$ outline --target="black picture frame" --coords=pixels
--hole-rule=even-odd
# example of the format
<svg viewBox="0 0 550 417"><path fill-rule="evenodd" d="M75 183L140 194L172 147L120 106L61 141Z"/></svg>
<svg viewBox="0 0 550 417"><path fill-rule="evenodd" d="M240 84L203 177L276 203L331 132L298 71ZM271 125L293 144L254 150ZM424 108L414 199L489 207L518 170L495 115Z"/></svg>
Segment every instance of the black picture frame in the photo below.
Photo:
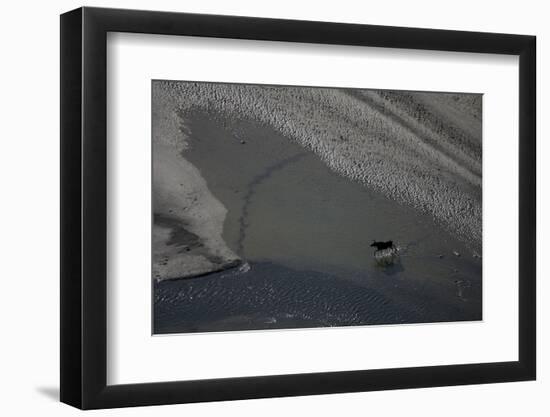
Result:
<svg viewBox="0 0 550 417"><path fill-rule="evenodd" d="M61 15L61 320L61 401L82 409L89 409L335 393L533 380L536 376L536 148L535 144L536 70L536 38L532 36L271 19L83 7ZM106 40L108 32L122 32L345 45L519 55L519 361L506 362L316 373L107 386L106 300L107 186Z"/></svg>

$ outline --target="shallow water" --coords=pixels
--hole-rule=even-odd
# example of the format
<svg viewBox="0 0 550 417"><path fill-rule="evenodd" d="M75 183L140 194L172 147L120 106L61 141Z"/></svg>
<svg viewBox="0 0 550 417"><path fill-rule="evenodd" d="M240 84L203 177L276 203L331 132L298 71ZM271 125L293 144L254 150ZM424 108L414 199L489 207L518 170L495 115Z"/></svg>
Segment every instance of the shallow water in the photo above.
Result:
<svg viewBox="0 0 550 417"><path fill-rule="evenodd" d="M190 133L189 148L181 155L200 170L214 196L228 209L223 236L229 247L253 266L251 271L212 274L206 277L157 284L155 288L155 332L176 332L400 323L481 319L481 260L474 257L471 251L428 217L420 214L331 171L318 157L269 128L244 120L225 120L218 116L195 113L185 115L185 123ZM369 246L373 240L394 240L400 249L397 262L385 266L377 263ZM310 301L298 308L295 297Z"/></svg>
<svg viewBox="0 0 550 417"><path fill-rule="evenodd" d="M278 265L267 263L253 263L248 272L240 272L236 269L199 278L164 281L156 284L154 325L156 334L169 333L200 332L238 330L326 327L360 325L435 322L454 320L472 320L479 318L452 305L441 305L435 300L418 298L415 303L397 303L379 291L354 281L314 271L298 271Z"/></svg>

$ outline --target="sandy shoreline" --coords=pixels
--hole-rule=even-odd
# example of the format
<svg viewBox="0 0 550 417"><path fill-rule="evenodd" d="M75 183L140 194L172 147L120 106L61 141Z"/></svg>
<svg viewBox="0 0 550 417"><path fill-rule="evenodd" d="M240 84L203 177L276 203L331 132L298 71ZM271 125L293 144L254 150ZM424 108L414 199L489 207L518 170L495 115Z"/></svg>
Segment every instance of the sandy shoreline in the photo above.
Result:
<svg viewBox="0 0 550 417"><path fill-rule="evenodd" d="M243 255L242 234L246 225L244 219L227 221L226 216L241 216L248 208L235 200L246 184L238 179L241 172L267 169L260 166L263 158L268 162L272 152L281 153L278 164L303 153L317 156L328 167L342 176L378 192L399 204L431 217L470 249L465 250L481 254L481 108L478 96L438 94L434 102L427 93L397 93L369 90L278 88L263 86L153 81L153 167L154 171L153 276L156 280L197 276L235 266ZM197 139L197 128L204 141L194 143L207 150L195 160L204 172L200 172L190 159L195 151L191 138ZM251 150L250 137L264 137L264 145L284 141L275 148L260 145ZM215 183L233 177L237 181L229 192ZM221 160L205 166L213 153L220 153ZM193 122L199 114L207 115L205 122L198 125ZM241 122L247 121L260 127L248 131ZM219 169L232 170L213 177L208 173ZM224 138L208 145L210 138ZM193 235L178 234L180 228ZM228 214L225 204L233 207ZM234 153L233 144L241 147ZM214 187L217 197L210 191ZM219 201L221 195L225 203Z"/></svg>
<svg viewBox="0 0 550 417"><path fill-rule="evenodd" d="M153 240L152 269L153 279L159 280L187 277L194 277L216 271L220 271L240 264L240 258L229 249L222 238L223 226L227 210L210 192L206 183L196 168L178 154L187 145L181 138L179 123L172 104L166 97L154 92L153 97L153 165L153 221L152 232Z"/></svg>
<svg viewBox="0 0 550 417"><path fill-rule="evenodd" d="M317 89L247 85L162 81L155 81L153 90L159 95L170 99L180 115L196 110L222 115L227 118L254 120L264 126L269 126L314 153L334 171L383 194L389 198L429 215L477 252L481 252L481 96L462 94L438 94L434 102L428 93L391 92L371 90ZM176 140L182 149L187 142L184 125L181 136Z"/></svg>

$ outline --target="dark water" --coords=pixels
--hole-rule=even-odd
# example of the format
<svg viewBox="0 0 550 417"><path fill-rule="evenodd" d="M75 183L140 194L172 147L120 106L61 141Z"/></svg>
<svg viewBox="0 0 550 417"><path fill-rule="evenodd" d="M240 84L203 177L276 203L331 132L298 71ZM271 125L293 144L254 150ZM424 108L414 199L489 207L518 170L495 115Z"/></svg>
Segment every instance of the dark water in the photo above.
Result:
<svg viewBox="0 0 550 417"><path fill-rule="evenodd" d="M379 291L351 280L313 271L299 271L268 263L252 264L249 272L229 271L193 279L166 281L156 284L155 297L155 315L154 319L155 333L170 333L265 329L298 328L430 322L453 321L457 316L461 320L473 320L480 317L469 315L450 305L441 305L434 299L419 298L411 303L396 302Z"/></svg>
<svg viewBox="0 0 550 417"><path fill-rule="evenodd" d="M428 218L332 171L318 157L267 127L244 120L225 120L202 114L186 115L186 124L190 131L190 147L181 155L199 169L212 193L227 209L223 237L228 246L252 267L249 272L227 271L197 278L155 283L154 333L167 333L408 323L481 320L481 260L472 256L472 251ZM394 240L401 250L394 265L381 266L375 261L369 244L375 240Z"/></svg>

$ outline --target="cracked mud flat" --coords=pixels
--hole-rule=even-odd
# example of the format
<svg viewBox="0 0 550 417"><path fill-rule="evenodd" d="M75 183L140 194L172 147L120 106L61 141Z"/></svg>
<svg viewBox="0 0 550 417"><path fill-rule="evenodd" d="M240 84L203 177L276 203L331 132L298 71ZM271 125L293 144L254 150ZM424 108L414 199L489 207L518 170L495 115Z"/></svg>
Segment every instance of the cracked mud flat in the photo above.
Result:
<svg viewBox="0 0 550 417"><path fill-rule="evenodd" d="M473 320L481 320L481 259L472 255L481 253L481 137L479 96L380 92L361 90L307 89L154 81L153 86L153 157L154 179L153 270L155 285L154 333L163 333ZM376 263L369 245L373 239L393 239L401 248L397 263L382 267ZM356 100L341 115L326 111L334 101ZM282 127L277 113L284 106L296 110ZM405 184L409 193L394 197ZM441 205L440 192L452 203ZM357 112L370 119L352 119ZM422 193L412 193L421 186Z"/></svg>

